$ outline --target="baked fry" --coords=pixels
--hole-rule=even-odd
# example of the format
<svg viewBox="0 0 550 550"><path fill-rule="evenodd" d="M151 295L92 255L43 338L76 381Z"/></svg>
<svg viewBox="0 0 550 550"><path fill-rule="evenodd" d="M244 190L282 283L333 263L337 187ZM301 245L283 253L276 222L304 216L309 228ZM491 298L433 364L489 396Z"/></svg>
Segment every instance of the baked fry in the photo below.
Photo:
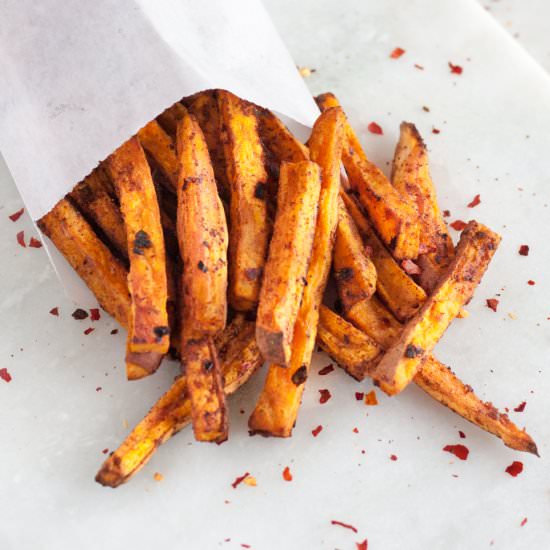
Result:
<svg viewBox="0 0 550 550"><path fill-rule="evenodd" d="M308 160L295 163L283 162L280 173L277 213L261 288L256 325L256 340L264 358L282 366L288 366L290 361L293 332L306 280L308 266L311 256L317 216L321 181L321 173L318 165Z"/></svg>
<svg viewBox="0 0 550 550"><path fill-rule="evenodd" d="M312 253L307 276L307 280L294 330L290 365L286 368L274 364L270 365L265 383L249 421L250 432L283 437L289 437L295 424L316 339L319 314L319 310L329 274L333 244L338 218L338 205L337 201L340 183L340 159L343 140L344 122L343 114L340 109L331 109L319 117L314 126L310 140L310 158L321 167L322 179L318 213Z"/></svg>
<svg viewBox="0 0 550 550"><path fill-rule="evenodd" d="M333 253L333 265L334 275L337 280L345 280L347 285L338 285L339 298L345 310L349 309L358 301L370 299L376 290L377 273L374 265L365 251L361 237L353 220L349 214L341 197L338 200L339 217Z"/></svg>
<svg viewBox="0 0 550 550"><path fill-rule="evenodd" d="M152 374L169 348L169 331L166 306L167 298L167 285L164 242L159 209L155 189L145 155L138 140L135 136L129 140L110 156L106 162L111 178L115 185L118 194L126 229L130 267L128 278L128 285L132 299L128 327L127 354L127 375L129 379L136 379ZM157 365L150 363L151 354L157 354L158 361ZM143 354L144 361L140 364L139 355Z"/></svg>
<svg viewBox="0 0 550 550"><path fill-rule="evenodd" d="M182 376L174 382L169 390L161 397L144 418L132 431L114 453L106 459L96 477L96 481L106 486L116 487L124 483L139 471L151 458L157 448L191 422L191 408L186 377ZM245 384L264 361L254 339L254 322L246 321L242 315L238 315L220 335L216 342L223 375L225 392L229 395Z"/></svg>
<svg viewBox="0 0 550 550"><path fill-rule="evenodd" d="M267 206L265 196L267 176L262 145L258 136L257 121L254 106L225 91L218 91L218 102L222 128L222 137L227 177L230 189L229 280L229 301L236 310L245 311L253 309L258 302L262 276L266 259L270 226L267 216Z"/></svg>
<svg viewBox="0 0 550 550"><path fill-rule="evenodd" d="M429 171L428 156L426 146L415 126L411 123L403 122L400 128L400 137L397 145L393 162L392 177L392 183L402 196L418 213L421 228L420 235L420 247L426 251L419 255L417 262L421 270L419 277L419 282L426 292L430 294L454 257L454 247L437 202L435 190Z"/></svg>
<svg viewBox="0 0 550 550"><path fill-rule="evenodd" d="M500 237L488 228L472 220L464 230L457 248L455 257L444 277L416 315L408 322L399 338L391 347L372 373L374 379L387 394L392 395L401 392L414 376L424 356L431 351L450 323L473 294L475 288L480 281L500 241Z"/></svg>
<svg viewBox="0 0 550 550"><path fill-rule="evenodd" d="M383 241L397 259L416 258L419 252L420 227L417 214L404 200L383 174L366 156L357 137L346 119L346 141L342 153L342 160L352 188L358 192L361 203L368 213L377 232ZM321 111L340 105L334 94L328 93L318 96L316 99Z"/></svg>
<svg viewBox="0 0 550 550"><path fill-rule="evenodd" d="M40 229L51 240L73 268L80 276L96 297L102 308L111 315L123 326L127 326L130 307L130 296L127 284L125 268L96 234L92 228L76 208L67 199L63 199L56 204L52 210L37 222Z"/></svg>
<svg viewBox="0 0 550 550"><path fill-rule="evenodd" d="M185 107L180 102L176 102L171 106L157 116L157 121L168 135L175 141L178 122L183 116L187 112Z"/></svg>

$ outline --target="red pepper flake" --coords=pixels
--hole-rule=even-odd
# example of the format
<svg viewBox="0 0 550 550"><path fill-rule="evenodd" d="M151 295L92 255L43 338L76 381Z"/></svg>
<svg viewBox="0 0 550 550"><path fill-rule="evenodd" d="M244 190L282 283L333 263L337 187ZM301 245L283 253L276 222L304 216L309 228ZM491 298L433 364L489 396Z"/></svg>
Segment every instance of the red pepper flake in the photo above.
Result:
<svg viewBox="0 0 550 550"><path fill-rule="evenodd" d="M383 135L383 131L380 125L379 125L375 122L370 122L368 126L368 130L373 134L379 135Z"/></svg>
<svg viewBox="0 0 550 550"><path fill-rule="evenodd" d="M453 63L449 62L448 65L450 69L452 74L456 74L458 75L462 74L463 70L463 68L462 67L458 65L454 65Z"/></svg>
<svg viewBox="0 0 550 550"><path fill-rule="evenodd" d="M25 247L27 247L26 246L24 238L24 231L21 231L17 233L16 238L17 241L20 246Z"/></svg>
<svg viewBox="0 0 550 550"><path fill-rule="evenodd" d="M358 533L358 530L353 526L349 524L347 524L337 520L331 520L331 524L340 526L344 528L352 530L354 533Z"/></svg>
<svg viewBox="0 0 550 550"><path fill-rule="evenodd" d="M355 397L357 401L362 401L364 397L364 392L355 392Z"/></svg>
<svg viewBox="0 0 550 550"><path fill-rule="evenodd" d="M390 454L390 459L393 461L397 461L398 459L397 455L393 454L391 456Z"/></svg>
<svg viewBox="0 0 550 550"><path fill-rule="evenodd" d="M118 334L118 329L112 329L110 332L111 335L115 335Z"/></svg>
<svg viewBox="0 0 550 550"><path fill-rule="evenodd" d="M334 371L334 368L332 364L330 364L324 367L319 371L319 375L321 375L323 376L328 374Z"/></svg>
<svg viewBox="0 0 550 550"><path fill-rule="evenodd" d="M10 215L9 214L9 219L13 222L15 222L21 217L24 212L24 208L21 208L21 209L17 211Z"/></svg>
<svg viewBox="0 0 550 550"><path fill-rule="evenodd" d="M374 406L378 405L378 402L375 390L371 390L365 397L365 404L369 406Z"/></svg>
<svg viewBox="0 0 550 550"><path fill-rule="evenodd" d="M459 444L455 445L446 445L442 450L445 451L455 455L455 456L461 460L466 460L469 454L469 450L466 446Z"/></svg>
<svg viewBox="0 0 550 550"><path fill-rule="evenodd" d="M96 392L100 392L102 389L102 387L96 387Z"/></svg>
<svg viewBox="0 0 550 550"><path fill-rule="evenodd" d="M414 64L414 67L419 70L422 70L423 72L424 68L423 66L418 64Z"/></svg>
<svg viewBox="0 0 550 550"><path fill-rule="evenodd" d="M95 330L94 328L90 327L88 328L83 332L85 334L83 335L88 335Z"/></svg>
<svg viewBox="0 0 550 550"><path fill-rule="evenodd" d="M526 402L524 401L523 400L518 406L513 409L516 412L522 412L524 411L526 406Z"/></svg>
<svg viewBox="0 0 550 550"><path fill-rule="evenodd" d="M8 368L1 368L0 371L0 379L4 380L7 384L8 383L12 380L12 378L10 374L7 369Z"/></svg>
<svg viewBox="0 0 550 550"><path fill-rule="evenodd" d="M249 472L244 472L246 473L239 477L238 477L232 482L231 486L235 489L236 489L238 485L242 483L250 474Z"/></svg>
<svg viewBox="0 0 550 550"><path fill-rule="evenodd" d="M91 321L98 321L100 318L100 312L98 308L91 308L90 311L90 317Z"/></svg>
<svg viewBox="0 0 550 550"><path fill-rule="evenodd" d="M515 477L520 474L523 470L523 463L519 461L515 461L505 469L505 472L512 476L513 477Z"/></svg>
<svg viewBox="0 0 550 550"><path fill-rule="evenodd" d="M40 241L34 237L31 237L29 243L29 247L34 248L40 248L43 246L41 241Z"/></svg>
<svg viewBox="0 0 550 550"><path fill-rule="evenodd" d="M357 427L354 427L352 431L357 434L358 432L359 434L359 431Z"/></svg>
<svg viewBox="0 0 550 550"><path fill-rule="evenodd" d="M492 299L487 299L486 302L487 307L491 309L495 312L497 312L497 308L499 303L499 300L494 298L490 298Z"/></svg>
<svg viewBox="0 0 550 550"><path fill-rule="evenodd" d="M315 437L317 437L320 432L321 432L323 428L321 424L314 429L312 431L312 435Z"/></svg>
<svg viewBox="0 0 550 550"><path fill-rule="evenodd" d="M401 266L406 273L410 275L420 275L422 271L421 271L420 267L411 260L410 259L406 259L401 262Z"/></svg>
<svg viewBox="0 0 550 550"><path fill-rule="evenodd" d="M520 526L521 527L525 526L526 522L527 524L528 518L526 517L521 521Z"/></svg>
<svg viewBox="0 0 550 550"><path fill-rule="evenodd" d="M401 57L405 52L405 50L399 47L397 47L391 52L390 57L393 59L397 59Z"/></svg>
<svg viewBox="0 0 550 550"><path fill-rule="evenodd" d="M245 543L241 543L241 547L243 548L247 548L248 549L252 547L250 545Z"/></svg>
<svg viewBox="0 0 550 550"><path fill-rule="evenodd" d="M459 430L459 433L458 431L460 438L465 439L466 437L465 433L463 431Z"/></svg>
<svg viewBox="0 0 550 550"><path fill-rule="evenodd" d="M357 543L356 544L357 550L368 550L368 541L366 538L364 541Z"/></svg>
<svg viewBox="0 0 550 550"><path fill-rule="evenodd" d="M480 196L481 195L477 194L467 206L469 208L473 208L480 204L481 203Z"/></svg>
<svg viewBox="0 0 550 550"><path fill-rule="evenodd" d="M321 389L320 391L319 389L320 397L319 402L322 404L326 403L331 397L331 394L329 390L327 389Z"/></svg>
<svg viewBox="0 0 550 550"><path fill-rule="evenodd" d="M76 320L82 320L87 318L88 314L84 309L78 308L70 315Z"/></svg>
<svg viewBox="0 0 550 550"><path fill-rule="evenodd" d="M48 312L52 315L55 316L59 316L59 311L58 307L54 307Z"/></svg>
<svg viewBox="0 0 550 550"><path fill-rule="evenodd" d="M527 283L528 285L533 286L536 284L534 280L528 280Z"/></svg>
<svg viewBox="0 0 550 550"><path fill-rule="evenodd" d="M529 252L529 246L525 244L524 244L520 246L518 253L523 256L528 256Z"/></svg>
<svg viewBox="0 0 550 550"><path fill-rule="evenodd" d="M450 226L451 227L457 231L461 231L466 227L467 223L461 220L457 220L449 224Z"/></svg>
<svg viewBox="0 0 550 550"><path fill-rule="evenodd" d="M451 214L450 210L443 210L443 217L450 217L451 215Z"/></svg>
<svg viewBox="0 0 550 550"><path fill-rule="evenodd" d="M433 127L432 129L432 133L438 135L436 134L440 134L440 129Z"/></svg>
<svg viewBox="0 0 550 550"><path fill-rule="evenodd" d="M293 477L288 466L286 466L283 471L282 476L284 480L288 482L292 481Z"/></svg>
<svg viewBox="0 0 550 550"><path fill-rule="evenodd" d="M103 454L107 454L109 451L109 449L108 448L104 448L102 451Z"/></svg>

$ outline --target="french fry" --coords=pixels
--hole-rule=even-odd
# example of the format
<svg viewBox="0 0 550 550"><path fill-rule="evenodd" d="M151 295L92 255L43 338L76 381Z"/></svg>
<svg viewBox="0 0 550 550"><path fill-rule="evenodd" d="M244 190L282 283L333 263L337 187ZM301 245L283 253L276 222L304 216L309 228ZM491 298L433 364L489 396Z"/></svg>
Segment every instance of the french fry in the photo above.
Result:
<svg viewBox="0 0 550 550"><path fill-rule="evenodd" d="M118 206L109 192L111 184L102 168L98 167L81 182L74 187L69 196L88 219L100 229L116 251L125 258L127 258L127 243L123 220Z"/></svg>
<svg viewBox="0 0 550 550"><path fill-rule="evenodd" d="M392 184L418 213L421 227L420 238L420 245L426 252L419 255L417 262L421 269L419 280L425 291L430 294L454 257L454 247L437 202L435 189L429 171L428 156L426 146L415 126L411 123L403 122L400 128L400 138L396 148L393 164L392 177Z"/></svg>
<svg viewBox="0 0 550 550"><path fill-rule="evenodd" d="M470 387L464 384L454 375L450 369L441 363L433 355L428 355L423 361L412 381L434 399L482 429L502 439L505 445L513 449L537 454L536 444L526 432L517 428L506 415L499 412L492 404L483 402L478 398ZM351 376L360 381L369 376L371 370L381 356L380 348L373 339L328 309L322 307L318 338L319 345Z"/></svg>
<svg viewBox="0 0 550 550"><path fill-rule="evenodd" d="M157 121L168 135L175 141L178 122L184 115L187 111L185 107L180 102L176 102L171 106L157 116Z"/></svg>
<svg viewBox="0 0 550 550"><path fill-rule="evenodd" d="M274 364L270 365L265 383L249 421L250 432L283 437L289 437L295 424L316 339L319 312L330 269L331 257L338 217L338 197L340 182L340 160L344 128L344 118L341 109L331 109L319 117L315 124L310 140L310 158L321 167L322 178L317 221L311 258L308 270L307 281L294 330L290 366L285 368Z"/></svg>
<svg viewBox="0 0 550 550"><path fill-rule="evenodd" d="M165 132L157 121L153 120L138 131L137 136L143 148L161 171L164 177L163 181L167 181L172 192L176 192L178 174L179 168L175 150L175 144L173 139Z"/></svg>
<svg viewBox="0 0 550 550"><path fill-rule="evenodd" d="M96 476L96 481L105 486L116 487L126 482L142 468L150 460L157 448L190 423L191 419L191 402L189 398L187 380L184 375L175 381L167 392L161 397L144 418L132 431L116 451L107 458ZM229 395L245 384L264 361L254 339L254 323L245 320L243 315L238 315L220 335L216 342L223 375L225 392Z"/></svg>
<svg viewBox="0 0 550 550"><path fill-rule="evenodd" d="M253 309L258 303L261 281L267 253L270 225L267 217L266 190L267 174L264 162L263 148L258 135L256 108L226 91L218 91L218 102L222 128L222 137L227 177L230 186L229 279L229 301L236 310L245 311Z"/></svg>
<svg viewBox="0 0 550 550"><path fill-rule="evenodd" d="M56 204L52 210L38 221L38 225L42 232L51 240L73 268L80 276L96 297L102 308L111 315L123 326L127 326L128 316L130 309L130 297L126 280L126 270L122 264L99 238L92 228L76 208L67 199L63 199Z"/></svg>
<svg viewBox="0 0 550 550"><path fill-rule="evenodd" d="M342 153L342 160L352 188L358 192L361 203L368 213L377 232L383 241L397 259L415 259L419 252L420 227L417 214L412 208L400 195L383 174L366 156L357 137L346 119L346 141ZM318 96L316 99L321 111L340 105L334 94L328 93Z"/></svg>
<svg viewBox="0 0 550 550"><path fill-rule="evenodd" d="M475 288L480 281L500 241L500 237L488 228L477 222L471 221L464 230L457 248L455 257L444 277L416 315L408 322L399 338L391 347L372 373L374 379L387 394L392 395L401 392L414 376L424 356L430 352L459 311L472 296Z"/></svg>
<svg viewBox="0 0 550 550"><path fill-rule="evenodd" d="M128 327L127 354L127 375L129 379L137 379L150 374L156 370L163 354L167 353L169 346L169 331L166 306L167 298L167 285L164 244L160 215L155 189L145 155L138 140L135 136L129 140L107 159L107 167L118 194L126 229L130 267L128 278L128 285L132 299ZM155 354L158 358L157 364L151 361L151 354ZM139 360L143 355L143 363Z"/></svg>
<svg viewBox="0 0 550 550"><path fill-rule="evenodd" d="M369 251L371 260L375 267L377 274L377 293L393 314L399 321L404 322L410 319L419 309L426 299L426 292L410 278L401 268L379 239L359 208L355 200L345 193L340 194L362 237L365 244Z"/></svg>
<svg viewBox="0 0 550 550"><path fill-rule="evenodd" d="M321 173L318 165L308 160L295 163L284 162L281 167L279 183L277 215L262 284L256 322L256 340L265 359L283 366L288 366L291 356L291 349L294 327L303 293L309 262L311 256L316 223L321 182Z"/></svg>
<svg viewBox="0 0 550 550"><path fill-rule="evenodd" d="M348 310L359 301L370 299L376 290L376 283L377 277L376 270L369 256L365 253L362 240L353 220L349 214L341 197L338 198L339 217L333 253L333 265L334 275L337 280L346 280L346 285L338 285L339 297L344 309Z"/></svg>

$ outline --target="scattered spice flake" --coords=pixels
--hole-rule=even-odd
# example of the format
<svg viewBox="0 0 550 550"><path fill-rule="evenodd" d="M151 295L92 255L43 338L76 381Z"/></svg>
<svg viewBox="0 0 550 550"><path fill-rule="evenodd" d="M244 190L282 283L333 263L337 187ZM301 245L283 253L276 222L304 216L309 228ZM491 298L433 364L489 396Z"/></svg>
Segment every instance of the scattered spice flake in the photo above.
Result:
<svg viewBox="0 0 550 550"><path fill-rule="evenodd" d="M390 58L394 59L398 59L399 58L404 54L405 54L405 50L399 47L397 47L391 52L390 57Z"/></svg>
<svg viewBox="0 0 550 550"><path fill-rule="evenodd" d="M526 402L524 401L523 400L518 406L513 409L516 412L522 412L524 411L526 406Z"/></svg>
<svg viewBox="0 0 550 550"><path fill-rule="evenodd" d="M364 541L357 543L356 544L357 550L368 550L368 541L366 538Z"/></svg>
<svg viewBox="0 0 550 550"><path fill-rule="evenodd" d="M164 480L164 476L160 473L159 472L155 472L153 476L153 479L158 482L159 482Z"/></svg>
<svg viewBox="0 0 550 550"><path fill-rule="evenodd" d="M499 300L494 298L490 298L492 299L487 299L486 302L487 307L494 311L495 312L497 312L497 308L499 303Z"/></svg>
<svg viewBox="0 0 550 550"><path fill-rule="evenodd" d="M473 208L480 204L481 203L480 196L481 195L477 194L467 206L469 208Z"/></svg>
<svg viewBox="0 0 550 550"><path fill-rule="evenodd" d="M24 231L21 231L17 233L16 237L17 243L21 246L25 248L26 246L24 239Z"/></svg>
<svg viewBox="0 0 550 550"><path fill-rule="evenodd" d="M432 133L438 135L436 134L440 134L440 129L433 127L432 129Z"/></svg>
<svg viewBox="0 0 550 550"><path fill-rule="evenodd" d="M509 312L508 315L509 318L513 320L517 320L517 315L515 313L511 312Z"/></svg>
<svg viewBox="0 0 550 550"><path fill-rule="evenodd" d="M467 223L461 220L457 220L449 224L450 226L451 227L457 231L461 231L466 227Z"/></svg>
<svg viewBox="0 0 550 550"><path fill-rule="evenodd" d="M357 434L358 432L359 434L359 431L357 427L354 427L352 431Z"/></svg>
<svg viewBox="0 0 550 550"><path fill-rule="evenodd" d="M249 486L256 487L257 485L257 481L255 477L250 475L243 480L243 484L244 483Z"/></svg>
<svg viewBox="0 0 550 550"><path fill-rule="evenodd" d="M241 543L241 547L243 548L247 548L248 549L252 547L250 545L245 543Z"/></svg>
<svg viewBox="0 0 550 550"><path fill-rule="evenodd" d="M314 69L307 67L303 66L303 67L298 66L298 71L300 75L304 78L308 78L312 73L316 72L316 69Z"/></svg>
<svg viewBox="0 0 550 550"><path fill-rule="evenodd" d="M368 129L370 133L377 135L383 135L383 131L380 125L379 125L375 122L370 122L368 126Z"/></svg>
<svg viewBox="0 0 550 550"><path fill-rule="evenodd" d="M423 72L424 68L423 66L418 64L414 64L414 67L419 70L422 70Z"/></svg>
<svg viewBox="0 0 550 550"><path fill-rule="evenodd" d="M40 248L43 246L41 241L40 241L34 237L31 237L29 243L29 247L34 248Z"/></svg>
<svg viewBox="0 0 550 550"><path fill-rule="evenodd" d="M314 429L312 431L312 435L315 437L317 437L320 432L322 431L323 427L321 424Z"/></svg>
<svg viewBox="0 0 550 550"><path fill-rule="evenodd" d="M464 318L468 318L470 314L468 311L462 308L459 312L458 311L457 318L463 319Z"/></svg>
<svg viewBox="0 0 550 550"><path fill-rule="evenodd" d="M528 285L533 286L535 285L535 281L533 280L528 280L527 283Z"/></svg>
<svg viewBox="0 0 550 550"><path fill-rule="evenodd" d="M520 526L521 527L525 526L526 522L527 524L528 518L526 517L521 521Z"/></svg>
<svg viewBox="0 0 550 550"><path fill-rule="evenodd" d="M101 451L103 454L107 454L109 451L109 449L107 448L105 448Z"/></svg>
<svg viewBox="0 0 550 550"><path fill-rule="evenodd" d="M118 329L112 329L110 332L111 335L115 335L118 334Z"/></svg>
<svg viewBox="0 0 550 550"><path fill-rule="evenodd" d="M364 397L364 393L362 392L355 392L355 397L357 401L362 401Z"/></svg>
<svg viewBox="0 0 550 550"><path fill-rule="evenodd" d="M331 397L331 394L329 390L327 389L321 389L320 391L319 389L320 397L319 402L322 404L326 403Z"/></svg>
<svg viewBox="0 0 550 550"><path fill-rule="evenodd" d="M334 366L331 364L328 365L324 367L319 371L319 375L321 375L323 376L328 374L334 371Z"/></svg>
<svg viewBox="0 0 550 550"><path fill-rule="evenodd" d="M451 214L450 210L443 210L443 217L450 217L451 215Z"/></svg>
<svg viewBox="0 0 550 550"><path fill-rule="evenodd" d="M58 307L54 307L48 312L52 315L55 316L59 316L59 309Z"/></svg>
<svg viewBox="0 0 550 550"><path fill-rule="evenodd" d="M365 397L365 404L369 406L373 406L378 405L378 402L375 390L371 390Z"/></svg>
<svg viewBox="0 0 550 550"><path fill-rule="evenodd" d="M425 106L423 106L422 109L424 112L430 112L430 111L429 107Z"/></svg>
<svg viewBox="0 0 550 550"><path fill-rule="evenodd" d="M83 334L86 335L88 335L95 330L94 328L90 327L85 330L84 330Z"/></svg>
<svg viewBox="0 0 550 550"><path fill-rule="evenodd" d="M390 459L393 461L397 461L398 459L397 455L393 454L391 456L390 454Z"/></svg>
<svg viewBox="0 0 550 550"><path fill-rule="evenodd" d="M235 489L236 489L238 485L242 483L250 474L249 472L244 472L246 473L241 476L236 478L231 484L231 486Z"/></svg>
<svg viewBox="0 0 550 550"><path fill-rule="evenodd" d="M98 321L100 318L100 312L98 308L91 308L90 311L90 317L91 321Z"/></svg>
<svg viewBox="0 0 550 550"><path fill-rule="evenodd" d="M21 208L21 209L17 211L10 215L9 214L9 219L13 222L15 222L21 217L24 212L24 208Z"/></svg>
<svg viewBox="0 0 550 550"><path fill-rule="evenodd" d="M283 471L282 476L285 481L289 482L293 480L293 477L288 466L286 466Z"/></svg>
<svg viewBox="0 0 550 550"><path fill-rule="evenodd" d="M458 431L460 438L465 439L466 437L465 433L463 431L459 430L459 433Z"/></svg>
<svg viewBox="0 0 550 550"><path fill-rule="evenodd" d="M76 320L82 320L87 318L88 317L88 313L84 310L80 308L78 308L72 313L72 317Z"/></svg>
<svg viewBox="0 0 550 550"><path fill-rule="evenodd" d="M420 267L411 260L410 259L406 259L401 262L401 266L406 273L410 275L420 275L422 271L421 271Z"/></svg>
<svg viewBox="0 0 550 550"><path fill-rule="evenodd" d="M454 63L448 62L448 65L450 69L452 74L456 74L459 75L463 73L463 69L461 66L453 64Z"/></svg>
<svg viewBox="0 0 550 550"><path fill-rule="evenodd" d="M528 256L529 252L529 246L525 244L524 244L522 245L521 245L518 251L519 255L526 256Z"/></svg>
<svg viewBox="0 0 550 550"><path fill-rule="evenodd" d="M505 472L512 476L513 477L517 477L523 470L523 463L519 461L515 461L505 469Z"/></svg>
<svg viewBox="0 0 550 550"><path fill-rule="evenodd" d="M6 382L7 383L11 382L12 378L10 374L7 369L8 368L1 368L0 371L0 378Z"/></svg>
<svg viewBox="0 0 550 550"><path fill-rule="evenodd" d="M446 445L442 450L445 451L455 455L455 456L461 460L466 460L469 454L469 450L466 446L459 444L455 445Z"/></svg>
<svg viewBox="0 0 550 550"><path fill-rule="evenodd" d="M353 526L349 524L347 524L337 520L331 520L331 524L334 525L340 526L344 528L352 530L354 533L358 533L358 530Z"/></svg>

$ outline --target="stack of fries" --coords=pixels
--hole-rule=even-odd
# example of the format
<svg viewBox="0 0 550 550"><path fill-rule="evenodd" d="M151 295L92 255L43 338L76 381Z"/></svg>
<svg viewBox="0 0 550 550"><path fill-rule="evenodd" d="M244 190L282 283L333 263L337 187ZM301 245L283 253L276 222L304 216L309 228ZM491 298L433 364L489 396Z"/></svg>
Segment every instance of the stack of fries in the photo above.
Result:
<svg viewBox="0 0 550 550"><path fill-rule="evenodd" d="M429 172L426 147L414 125L403 122L394 160L391 181L368 159L336 98L330 93L316 98L321 112L306 146L298 141L274 114L222 90L208 90L184 99L169 108L120 147L40 220L39 225L91 289L101 306L127 329L126 372L131 381L153 374L167 353L181 360L182 374L102 466L95 480L113 488L128 480L148 461L158 446L191 422L196 440L222 442L228 437L227 396L243 385L266 360L269 365L265 383L249 421L250 432L289 438L295 424L316 343L348 373L359 381L369 377L389 395L396 395L412 382L461 416L498 437L510 448L537 453L535 442L494 407L480 399L431 353L437 341L471 298L501 239L497 234L474 220L467 224L455 249L439 209ZM339 308L323 303L332 266Z"/></svg>

